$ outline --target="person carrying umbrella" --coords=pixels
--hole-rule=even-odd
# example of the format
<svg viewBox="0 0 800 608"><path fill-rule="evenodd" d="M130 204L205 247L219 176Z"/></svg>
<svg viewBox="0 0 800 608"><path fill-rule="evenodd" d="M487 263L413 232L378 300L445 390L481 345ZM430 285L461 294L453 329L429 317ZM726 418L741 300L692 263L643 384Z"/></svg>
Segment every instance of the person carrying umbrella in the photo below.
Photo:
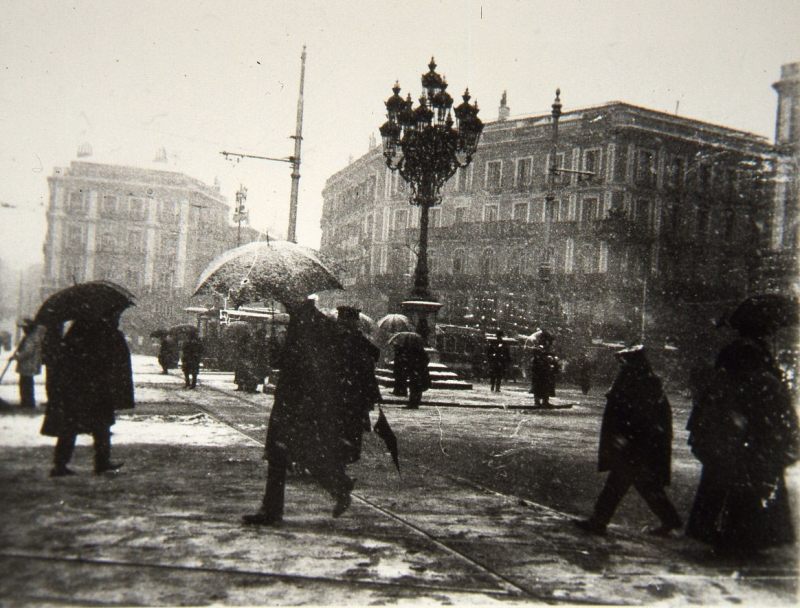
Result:
<svg viewBox="0 0 800 608"><path fill-rule="evenodd" d="M800 431L790 392L765 340L779 328L797 323L796 302L770 295L752 297L742 303L726 323L738 332L738 337L719 352L713 370L695 390L692 409L687 426L692 453L702 462L702 473L686 529L686 535L711 545L721 554L752 555L764 549L794 542L795 537L784 470L800 458Z"/></svg>
<svg viewBox="0 0 800 608"><path fill-rule="evenodd" d="M359 333L357 319L346 310L338 324L316 309L313 299L302 304L286 304L290 316L285 345L279 361L280 373L275 389L274 402L268 425L265 454L268 464L266 488L259 512L242 516L243 524L274 525L283 519L286 472L290 463L308 470L336 500L332 515L338 518L349 506L354 482L346 473L345 466L359 458L362 432L369 429L367 412L381 396L374 375L376 349Z"/></svg>
<svg viewBox="0 0 800 608"><path fill-rule="evenodd" d="M536 334L536 344L532 352L530 364L530 373L532 386L531 391L533 393L536 407L550 408L549 398L555 396L556 378L560 370L560 364L552 349L554 340L552 334L546 331L541 331Z"/></svg>
<svg viewBox="0 0 800 608"><path fill-rule="evenodd" d="M197 384L197 379L204 349L203 344L196 330L189 334L183 345L181 355L181 366L185 380L185 388L195 389Z"/></svg>
<svg viewBox="0 0 800 608"><path fill-rule="evenodd" d="M607 395L607 402L602 421L599 449L598 471L609 471L604 487L595 504L593 514L589 519L573 520L574 524L592 534L603 535L617 507L632 485L661 521L661 525L651 530L651 534L665 536L683 525L679 516L663 489L670 483L672 429L672 417L670 405L662 389L661 381L652 370L645 353L645 346L639 345L618 352L617 357L621 364L621 368Z"/></svg>
<svg viewBox="0 0 800 608"><path fill-rule="evenodd" d="M83 433L92 434L94 443L94 472L98 474L118 469L123 464L111 462L111 427L115 422L115 411L134 408L134 394L130 353L123 334L118 328L119 320L124 308L114 308L104 312L97 318L79 318L72 324L61 345L55 381L54 395L50 395L41 434L57 438L54 454L54 465L49 475L53 477L75 474L68 466L73 454L77 435Z"/></svg>
<svg viewBox="0 0 800 608"><path fill-rule="evenodd" d="M429 357L425 349L425 342L417 332L401 332L396 334L389 340L389 344L393 346L394 350L393 368L395 379L395 389L392 394L409 395L408 409L419 409L422 397L422 393L430 388L431 382L428 368L429 362Z"/></svg>

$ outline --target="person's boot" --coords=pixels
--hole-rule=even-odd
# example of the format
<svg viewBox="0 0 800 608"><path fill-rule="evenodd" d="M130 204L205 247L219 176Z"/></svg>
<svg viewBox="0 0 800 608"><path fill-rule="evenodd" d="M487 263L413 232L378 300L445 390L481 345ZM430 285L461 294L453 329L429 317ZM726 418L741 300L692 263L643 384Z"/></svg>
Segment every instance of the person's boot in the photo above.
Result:
<svg viewBox="0 0 800 608"><path fill-rule="evenodd" d="M586 519L576 519L571 522L577 527L584 531L594 535L605 536L607 532L607 526L599 522L593 518Z"/></svg>
<svg viewBox="0 0 800 608"><path fill-rule="evenodd" d="M58 477L75 475L76 473L65 465L55 465L51 470L49 474L50 477Z"/></svg>
<svg viewBox="0 0 800 608"><path fill-rule="evenodd" d="M336 518L340 517L349 507L352 501L351 494L353 488L355 484L354 480L347 478L347 483L346 487L340 495L338 496L337 501L332 512L332 516Z"/></svg>
<svg viewBox="0 0 800 608"><path fill-rule="evenodd" d="M245 514L241 519L243 524L248 525L254 525L271 526L281 522L283 517L279 515L270 514L262 510L260 510L253 514Z"/></svg>

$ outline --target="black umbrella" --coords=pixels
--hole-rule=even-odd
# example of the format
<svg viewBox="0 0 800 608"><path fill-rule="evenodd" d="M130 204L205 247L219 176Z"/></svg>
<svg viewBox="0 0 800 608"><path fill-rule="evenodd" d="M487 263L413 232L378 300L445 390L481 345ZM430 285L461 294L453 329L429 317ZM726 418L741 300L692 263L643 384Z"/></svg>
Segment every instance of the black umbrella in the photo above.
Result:
<svg viewBox="0 0 800 608"><path fill-rule="evenodd" d="M69 320L86 319L96 319L109 312L123 310L134 304L135 296L125 288L109 281L100 280L77 284L63 289L55 293L45 300L39 309L34 319L35 324L43 324L62 323Z"/></svg>
<svg viewBox="0 0 800 608"><path fill-rule="evenodd" d="M389 339L388 344L394 346L418 346L425 347L425 343L421 335L415 332L400 332L395 334Z"/></svg>
<svg viewBox="0 0 800 608"><path fill-rule="evenodd" d="M751 296L740 303L727 320L727 324L736 330L742 333L762 336L771 334L781 328L797 325L799 320L797 299L782 294L770 293Z"/></svg>
<svg viewBox="0 0 800 608"><path fill-rule="evenodd" d="M397 439L390 426L383 412L382 408L379 407L379 417L372 430L383 439L390 453L397 470L399 474L400 470Z"/></svg>
<svg viewBox="0 0 800 608"><path fill-rule="evenodd" d="M198 333L198 330L196 326L191 324L179 324L169 328L166 333L174 337L179 338L187 338Z"/></svg>

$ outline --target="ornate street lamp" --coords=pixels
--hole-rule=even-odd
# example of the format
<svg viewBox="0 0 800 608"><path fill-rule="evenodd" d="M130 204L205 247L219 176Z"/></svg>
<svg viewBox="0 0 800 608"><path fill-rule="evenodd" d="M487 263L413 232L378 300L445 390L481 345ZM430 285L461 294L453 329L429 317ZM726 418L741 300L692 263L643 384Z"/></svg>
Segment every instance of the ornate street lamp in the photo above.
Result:
<svg viewBox="0 0 800 608"><path fill-rule="evenodd" d="M446 91L448 84L435 70L436 66L433 57L421 79L423 90L418 106L414 108L410 93L405 100L400 95L400 86L396 83L393 88L393 95L385 102L388 120L380 127L384 156L389 169L397 172L411 187L410 204L420 206L420 229L418 253L414 279L414 286L409 300L403 303L403 307L416 318L418 331L427 339L429 331L428 317L441 307L429 291L428 248L429 209L441 203L441 189L458 168L466 168L470 163L477 147L484 123L477 117L478 107L469 103L470 97L468 88L463 95L463 102L453 109L453 99Z"/></svg>

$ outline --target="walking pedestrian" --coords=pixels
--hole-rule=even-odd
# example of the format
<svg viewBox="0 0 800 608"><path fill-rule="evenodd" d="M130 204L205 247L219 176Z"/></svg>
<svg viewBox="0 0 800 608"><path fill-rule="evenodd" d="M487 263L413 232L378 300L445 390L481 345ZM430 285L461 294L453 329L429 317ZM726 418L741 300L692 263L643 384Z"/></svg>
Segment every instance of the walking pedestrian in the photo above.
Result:
<svg viewBox="0 0 800 608"><path fill-rule="evenodd" d="M700 480L686 530L688 536L712 545L715 551L722 554L752 555L763 549L795 542L795 535L784 474L785 468L797 461L800 447L797 415L791 401L791 395L761 333L744 328L739 331L739 337L719 352L714 369L696 389L693 400L693 408L687 425L691 449L703 466Z"/></svg>
<svg viewBox="0 0 800 608"><path fill-rule="evenodd" d="M134 394L130 353L124 336L118 327L122 310L113 310L94 320L76 320L65 335L54 379L58 384L54 395L49 396L44 422L41 431L43 435L57 437L54 453L54 465L49 475L53 477L75 474L68 466L73 454L77 434L88 433L94 437L94 470L96 474L117 470L123 464L110 461L111 450L110 427L115 424L115 411L134 408Z"/></svg>
<svg viewBox="0 0 800 608"><path fill-rule="evenodd" d="M531 391L534 396L535 406L546 408L551 407L549 399L555 395L556 378L560 370L560 362L552 350L554 338L549 332L541 331L537 338L537 343L533 349L529 368L532 386Z"/></svg>
<svg viewBox="0 0 800 608"><path fill-rule="evenodd" d="M374 371L375 354L366 340L350 331L352 312L345 312L341 322L337 324L315 308L314 301L310 299L303 304L286 306L290 315L285 344L279 366L281 371L276 385L274 402L268 425L265 456L268 462L266 489L259 512L242 517L245 524L274 525L283 519L286 476L290 463L308 471L336 499L332 515L338 518L349 506L354 482L346 473L346 465L360 458L361 434L369 428L366 413L379 397Z"/></svg>
<svg viewBox="0 0 800 608"><path fill-rule="evenodd" d="M180 353L180 345L177 339L169 333L166 333L160 337L160 347L158 357L158 362L162 369L162 374L168 375L170 369L177 367Z"/></svg>
<svg viewBox="0 0 800 608"><path fill-rule="evenodd" d="M20 323L23 333L23 337L13 358L17 361L16 369L18 376L18 384L21 407L31 409L36 408L34 377L41 372L42 358L42 341L46 331L45 326L34 323L32 319L25 319Z"/></svg>
<svg viewBox="0 0 800 608"><path fill-rule="evenodd" d="M490 388L491 392L500 392L502 380L505 376L506 370L511 358L509 346L504 342L504 332L499 330L495 333L495 339L489 341L486 351L486 356L489 370Z"/></svg>
<svg viewBox="0 0 800 608"><path fill-rule="evenodd" d="M181 356L181 366L185 380L185 388L195 389L197 384L197 378L199 373L204 347L197 332L190 333L183 345Z"/></svg>
<svg viewBox="0 0 800 608"><path fill-rule="evenodd" d="M575 525L590 533L604 535L616 508L632 485L661 521L661 525L650 530L651 535L666 536L683 525L679 516L663 489L670 483L672 429L672 417L670 405L663 391L661 382L651 368L646 356L644 346L640 345L618 352L617 356L622 366L609 392L603 417L600 437L598 471L609 471L604 487L595 504L593 514L589 519L574 520Z"/></svg>
<svg viewBox="0 0 800 608"><path fill-rule="evenodd" d="M408 395L409 399L407 409L418 409L424 392L430 389L431 383L429 368L429 357L425 349L425 343L421 336L414 332L404 332L393 337L394 345L394 358L393 365L395 372L395 387L400 387L398 392L392 394Z"/></svg>

